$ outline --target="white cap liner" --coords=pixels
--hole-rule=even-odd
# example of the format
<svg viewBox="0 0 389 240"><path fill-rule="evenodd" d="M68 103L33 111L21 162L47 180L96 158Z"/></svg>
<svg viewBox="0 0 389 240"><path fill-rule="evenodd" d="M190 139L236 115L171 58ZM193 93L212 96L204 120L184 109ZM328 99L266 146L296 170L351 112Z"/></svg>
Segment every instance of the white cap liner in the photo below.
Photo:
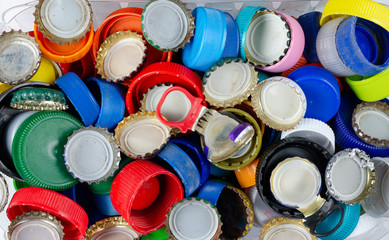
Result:
<svg viewBox="0 0 389 240"><path fill-rule="evenodd" d="M13 231L10 240L61 240L60 235L58 231L55 227L50 224L49 224L44 221L30 220L32 221L27 221L18 225Z"/></svg>
<svg viewBox="0 0 389 240"><path fill-rule="evenodd" d="M164 92L168 89L172 87L173 86L168 86L162 85L160 86L156 86L149 90L146 96L145 97L145 104L144 108L148 111L151 112L155 112L157 108L157 106ZM161 110L161 114L169 119L168 115L166 115L167 113Z"/></svg>
<svg viewBox="0 0 389 240"><path fill-rule="evenodd" d="M177 90L169 93L166 97L161 107L161 114L169 120L167 121L174 122L180 122L186 119L187 115L188 115L192 105L190 101L186 95L182 92Z"/></svg>
<svg viewBox="0 0 389 240"><path fill-rule="evenodd" d="M370 109L361 109L355 113L355 120L361 130L365 135L382 140L389 140L389 115L383 112Z"/></svg>
<svg viewBox="0 0 389 240"><path fill-rule="evenodd" d="M312 240L311 234L305 229L297 225L289 224L284 224L282 225L276 226L267 232L263 240Z"/></svg>
<svg viewBox="0 0 389 240"><path fill-rule="evenodd" d="M94 236L90 239L93 240L129 240L138 239L138 235L134 230L127 227L122 227L118 226L118 227L107 228L93 235Z"/></svg>

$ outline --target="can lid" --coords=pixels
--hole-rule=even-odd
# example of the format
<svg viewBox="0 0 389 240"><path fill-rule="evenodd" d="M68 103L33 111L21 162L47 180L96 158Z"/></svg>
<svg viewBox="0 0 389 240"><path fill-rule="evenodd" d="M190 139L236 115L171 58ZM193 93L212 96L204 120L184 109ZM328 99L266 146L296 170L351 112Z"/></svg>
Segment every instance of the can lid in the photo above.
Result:
<svg viewBox="0 0 389 240"><path fill-rule="evenodd" d="M284 239L305 240L316 240L317 238L311 234L309 229L303 223L303 219L290 219L282 217L278 217L273 220L271 220L261 229L261 233L260 238L263 240L280 240Z"/></svg>
<svg viewBox="0 0 389 240"><path fill-rule="evenodd" d="M120 147L122 152L123 152L131 158L136 159L146 159L151 158L157 154L167 143L170 138L170 134L171 128L161 123L154 112L139 112L135 114L132 114L119 123L115 131L116 144Z"/></svg>
<svg viewBox="0 0 389 240"><path fill-rule="evenodd" d="M108 177L113 176L114 172L119 168L120 159L120 152L119 147L115 144L115 140L112 133L109 132L105 129L98 127L84 127L74 131L72 135L69 137L64 149L64 156L65 164L68 170L72 175L74 177L81 182L86 182L89 184L107 180Z"/></svg>
<svg viewBox="0 0 389 240"><path fill-rule="evenodd" d="M267 9L259 9L254 15L251 20L246 34L245 51L245 56L247 57L248 61L254 63L255 65L264 67L276 64L285 56L289 48L291 41L291 34L288 23L286 21L282 16L275 12Z"/></svg>
<svg viewBox="0 0 389 240"><path fill-rule="evenodd" d="M2 212L7 204L8 202L9 192L8 185L4 177L0 173L0 212Z"/></svg>
<svg viewBox="0 0 389 240"><path fill-rule="evenodd" d="M364 102L358 105L354 110L352 118L352 126L355 133L360 139L369 144L373 145L377 147L389 147L389 104L382 102Z"/></svg>
<svg viewBox="0 0 389 240"><path fill-rule="evenodd" d="M345 149L335 154L331 159L327 166L325 175L326 185L331 195L337 200L349 204L359 203L361 200L366 199L374 187L375 183L375 169L374 164L366 153L359 149L355 148L353 149Z"/></svg>
<svg viewBox="0 0 389 240"><path fill-rule="evenodd" d="M277 130L288 130L298 124L305 114L307 106L307 102L304 93L298 84L288 78L282 77L272 77L258 84L252 95L252 101L253 107L259 118L268 126Z"/></svg>
<svg viewBox="0 0 389 240"><path fill-rule="evenodd" d="M222 227L221 217L215 206L203 199L199 198L185 198L171 207L165 222L166 227L166 231L171 239L179 240L180 239L204 239L215 240L219 239L221 232L221 225Z"/></svg>
<svg viewBox="0 0 389 240"><path fill-rule="evenodd" d="M151 0L145 7L142 13L142 26L143 34L150 44L159 50L168 51L176 51L179 49L184 47L186 43L189 43L191 38L194 34L195 25L194 22L194 18L191 13L191 11L187 8L186 4L179 0Z"/></svg>
<svg viewBox="0 0 389 240"><path fill-rule="evenodd" d="M90 3L85 0L40 0L36 7L34 14L35 18L35 23L46 38L53 42L60 44L65 44L69 45L74 42L76 42L85 36L85 35L90 29L92 22L92 15L93 15Z"/></svg>
<svg viewBox="0 0 389 240"><path fill-rule="evenodd" d="M64 237L63 227L60 221L57 220L56 217L44 212L38 211L39 212L32 211L30 212L25 212L21 215L16 217L11 223L8 228L8 238L11 240L18 240L39 239L62 240Z"/></svg>
<svg viewBox="0 0 389 240"><path fill-rule="evenodd" d="M135 240L140 239L140 234L135 231L124 219L121 215L118 217L113 217L107 218L97 222L93 225L88 228L85 234L85 240L99 240L120 239Z"/></svg>
<svg viewBox="0 0 389 240"><path fill-rule="evenodd" d="M3 32L0 36L0 82L2 83L14 85L30 80L35 74L40 66L41 58L41 53L38 45L34 38L30 37L27 33L23 33L20 31L15 31L13 30L9 32Z"/></svg>
<svg viewBox="0 0 389 240"><path fill-rule="evenodd" d="M97 73L101 75L103 78L114 82L123 81L127 78L132 76L137 73L144 62L146 58L146 44L141 35L131 31L119 31L106 38L104 42L102 43L98 52L97 51L96 63Z"/></svg>
<svg viewBox="0 0 389 240"><path fill-rule="evenodd" d="M309 139L324 147L333 155L335 152L335 136L333 131L330 126L323 122L319 120L311 118L303 118L294 128L286 131L282 131L281 138L282 139L289 137L301 137Z"/></svg>
<svg viewBox="0 0 389 240"><path fill-rule="evenodd" d="M253 66L241 59L237 58L224 58L212 65L205 74L203 79L205 100L210 103L210 105L218 107L232 107L237 104L241 103L251 95L258 81L257 74Z"/></svg>
<svg viewBox="0 0 389 240"><path fill-rule="evenodd" d="M30 110L40 111L45 110L64 110L68 109L67 101L63 92L52 89L42 88L28 88L26 89L21 89L15 92L11 100L10 106L17 109Z"/></svg>
<svg viewBox="0 0 389 240"><path fill-rule="evenodd" d="M63 159L64 145L66 144L67 138L73 131L82 127L82 123L76 118L68 113L59 111L43 111L34 114L25 120L20 126L14 137L12 155L16 169L23 179L29 183L30 185L59 191L69 188L78 182L70 175L66 169Z"/></svg>

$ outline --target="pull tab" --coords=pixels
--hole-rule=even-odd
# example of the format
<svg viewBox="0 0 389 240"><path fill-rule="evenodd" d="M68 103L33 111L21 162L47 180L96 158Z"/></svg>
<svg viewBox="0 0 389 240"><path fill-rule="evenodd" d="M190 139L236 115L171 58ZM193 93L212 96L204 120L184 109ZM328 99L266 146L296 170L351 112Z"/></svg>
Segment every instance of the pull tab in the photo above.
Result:
<svg viewBox="0 0 389 240"><path fill-rule="evenodd" d="M201 114L206 108L202 105L203 99L197 98L192 95L184 88L177 86L168 89L164 92L158 104L156 109L156 113L158 118L163 124L180 129L184 134L189 130L194 130L195 124L199 118ZM163 117L161 112L169 113L167 114L170 115L170 119L166 119Z"/></svg>
<svg viewBox="0 0 389 240"><path fill-rule="evenodd" d="M337 231L342 224L344 219L344 209L342 205L340 204L336 204L334 200L332 198L324 204L315 214L307 218L307 220L303 224L309 228L310 228L310 233L318 237L325 237L330 235ZM316 227L322 222L330 215L336 210L340 210L341 212L341 217L338 223L331 231L324 233L320 233L316 232Z"/></svg>

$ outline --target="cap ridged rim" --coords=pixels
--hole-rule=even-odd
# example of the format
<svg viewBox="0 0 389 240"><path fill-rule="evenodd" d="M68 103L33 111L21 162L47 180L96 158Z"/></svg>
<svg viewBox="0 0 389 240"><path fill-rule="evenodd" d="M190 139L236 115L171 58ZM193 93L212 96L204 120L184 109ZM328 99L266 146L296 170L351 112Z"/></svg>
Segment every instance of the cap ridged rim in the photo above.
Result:
<svg viewBox="0 0 389 240"><path fill-rule="evenodd" d="M16 217L11 223L8 227L8 231L7 234L9 239L11 239L11 236L14 230L20 225L26 223L30 221L41 221L46 223L47 224L51 225L58 233L61 240L64 238L64 228L61 223L55 216L51 215L48 213L40 211L33 211L29 212L25 212L21 215Z"/></svg>
<svg viewBox="0 0 389 240"><path fill-rule="evenodd" d="M131 231L132 230L134 234L136 234L132 240L139 240L141 235L137 232L126 222L122 216L117 216L119 217L113 217L107 218L97 222L88 228L84 236L85 240L91 240L94 236L95 235L107 229L116 228L121 228L126 229Z"/></svg>
<svg viewBox="0 0 389 240"><path fill-rule="evenodd" d="M121 160L120 151L119 147L115 144L115 140L113 134L109 132L106 128L96 127L88 126L90 127L83 127L79 129L74 131L72 135L68 137L68 140L65 146L64 159L66 168L72 176L81 182L85 182L89 184L96 183L96 184L102 181L106 181L110 177L114 175L115 171L119 168L120 160ZM112 151L112 164L103 176L99 178L92 180L88 180L81 178L83 177L78 176L73 166L69 162L69 145L72 138L81 133L86 132L91 132L91 131L99 134L107 140Z"/></svg>
<svg viewBox="0 0 389 240"><path fill-rule="evenodd" d="M146 41L144 40L142 36L135 32L131 31L120 31L115 33L114 33L105 39L105 41L101 44L96 57L96 65L97 73L103 78L108 81L117 82L122 82L138 73L143 65L146 59L147 53ZM122 76L118 78L114 79L110 78L105 71L105 59L112 48L116 45L127 40L133 40L132 44L138 42L143 46L136 45L143 50L143 54L141 57L142 60L138 64L136 68L126 76Z"/></svg>
<svg viewBox="0 0 389 240"><path fill-rule="evenodd" d="M250 64L246 61L242 59L238 58L226 58L218 61L210 67L204 75L203 80L203 91L206 101L211 105L217 107L232 107L248 99L253 92L257 84L258 79L257 74L255 70L253 65ZM207 90L207 85L211 79L213 73L218 70L220 70L225 66L229 64L238 64L246 66L250 70L246 77L243 81L247 82L246 86L237 93L236 96L233 96L227 99L218 99L211 95ZM223 81L219 81L220 84L223 84ZM231 91L233 91L234 86L232 86ZM242 86L235 86L239 88ZM218 80L223 80L222 78Z"/></svg>
<svg viewBox="0 0 389 240"><path fill-rule="evenodd" d="M20 31L11 30L10 32L5 32L1 33L0 38L0 46L5 46L0 48L0 50L6 48L6 46L19 39L22 39L24 43L29 45L30 50L34 51L35 56L32 56L36 58L31 65L31 66L28 73L24 74L25 75L21 78L15 79L8 79L0 73L0 82L5 84L12 85L16 85L25 82L29 80L35 75L39 68L41 61L42 54L40 50L39 46L35 39L26 33L24 33Z"/></svg>
<svg viewBox="0 0 389 240"><path fill-rule="evenodd" d="M359 149L356 148L352 149L346 149L339 152L334 155L329 162L326 169L325 176L325 182L328 190L332 197L338 201L342 202L346 204L352 204L359 203L363 200L367 198L370 193L372 192L376 182L375 171L374 163L366 153ZM347 200L342 199L342 197L337 194L334 188L333 183L331 177L331 172L333 171L335 163L342 160L344 157L349 158L353 158L357 157L359 164L362 169L365 169L366 175L365 185L361 191L361 193L353 199Z"/></svg>
<svg viewBox="0 0 389 240"><path fill-rule="evenodd" d="M257 114L257 115L265 124L271 128L278 130L284 130L282 131L288 130L296 126L304 116L307 108L307 103L304 92L302 90L299 85L290 79L283 77L272 77L259 83L255 89L252 95L251 102L253 106L254 110ZM283 84L289 86L294 92L298 96L301 110L300 116L293 121L289 123L285 123L279 122L275 119L274 119L265 112L261 99L262 91L263 86L270 82L278 82L279 84Z"/></svg>
<svg viewBox="0 0 389 240"><path fill-rule="evenodd" d="M0 197L2 194L4 201L3 201L0 202L0 212L2 212L5 208L6 204L7 205L9 197L9 190L7 182L2 174L0 174L0 191L1 189ZM1 201L1 197L0 199Z"/></svg>
<svg viewBox="0 0 389 240"><path fill-rule="evenodd" d="M184 203L188 203L191 204L191 202L199 202L203 205L208 205L205 207L212 209L217 216L218 221L218 225L214 234L209 240L218 240L222 232L221 228L223 224L221 220L221 216L216 207L213 205L208 201L204 199L196 197L189 197L178 202L171 207L166 217L165 223L166 227L165 232L169 233L169 239L176 240L180 240L180 238L176 237L173 233L171 229L172 227L169 220L170 220L171 215L174 208Z"/></svg>
<svg viewBox="0 0 389 240"><path fill-rule="evenodd" d="M186 17L187 25L187 32L185 36L183 41L175 47L173 48L166 48L159 46L151 39L150 39L144 24L144 15L147 10L147 7L154 2L155 2L159 1L164 2L160 0L150 0L145 6L141 15L141 27L145 38L149 43L151 45L155 48L161 51L165 51L169 52L172 51L176 52L180 49L184 48L185 45L190 42L191 38L194 36L195 24L195 19L192 14L190 9L189 9L185 3L180 0L168 0L166 1L171 2L177 5L183 12Z"/></svg>
<svg viewBox="0 0 389 240"><path fill-rule="evenodd" d="M55 90L51 89L41 88L28 88L26 89L22 89L15 92L11 100L10 106L15 109L30 110L34 111L51 110L57 110L59 111L66 110L70 107L67 104L65 95L60 91Z"/></svg>
<svg viewBox="0 0 389 240"><path fill-rule="evenodd" d="M87 25L83 31L81 32L76 36L69 38L63 38L59 36L57 36L50 32L45 26L42 19L41 14L41 9L43 4L45 0L39 0L38 4L36 5L34 15L35 19L34 23L38 26L39 31L42 32L43 36L53 42L57 43L61 45L65 44L70 45L73 43L77 42L81 39L85 37L86 33L90 31L90 27L92 23L93 19L93 15L92 8L88 0L81 0L85 5L86 9L89 9L89 17Z"/></svg>
<svg viewBox="0 0 389 240"><path fill-rule="evenodd" d="M282 227L284 225L294 225L300 228L301 230L306 232L311 238L311 240L315 240L318 238L310 233L310 229L305 226L303 222L303 219L290 219L283 217L276 217L275 219L271 220L266 224L265 224L261 230L261 233L260 238L263 240L268 239L267 236L268 233L273 229L278 227Z"/></svg>
<svg viewBox="0 0 389 240"><path fill-rule="evenodd" d="M360 139L369 144L377 147L381 147L384 148L389 147L389 139L379 139L368 135L368 134L364 133L359 124L357 120L357 114L361 111L368 110L380 112L384 114L389 118L389 105L383 102L362 102L362 103L357 105L357 106L354 110L352 117L352 127L355 133Z"/></svg>
<svg viewBox="0 0 389 240"><path fill-rule="evenodd" d="M121 151L129 157L133 159L148 159L153 157L158 154L163 147L167 144L170 138L171 127L165 125L160 122L157 117L155 112L151 112L145 111L147 112L138 112L134 114L131 114L120 122L115 130L115 134L116 144L120 147ZM150 152L139 154L129 151L123 144L121 141L121 137L125 132L126 128L132 125L132 124L141 122L143 121L153 121L161 128L165 128L161 130L163 130L166 135L165 140L157 148Z"/></svg>

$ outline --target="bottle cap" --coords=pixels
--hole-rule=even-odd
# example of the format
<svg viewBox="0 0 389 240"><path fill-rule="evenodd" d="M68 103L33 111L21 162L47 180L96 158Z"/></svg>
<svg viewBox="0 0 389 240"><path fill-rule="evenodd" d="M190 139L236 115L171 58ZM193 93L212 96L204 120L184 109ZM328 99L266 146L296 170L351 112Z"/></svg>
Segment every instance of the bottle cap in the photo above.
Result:
<svg viewBox="0 0 389 240"><path fill-rule="evenodd" d="M375 172L374 163L371 161L369 156L363 151L355 148L356 149L345 149L335 154L329 162L327 166L325 175L326 181L326 185L331 195L337 200L349 204L357 203L364 199L369 195L373 188L375 183Z"/></svg>
<svg viewBox="0 0 389 240"><path fill-rule="evenodd" d="M44 188L60 191L69 188L78 182L67 172L63 159L64 145L66 144L67 138L73 131L82 127L82 123L69 113L57 111L43 111L35 114L26 119L20 126L14 137L12 152L12 156L16 169L23 179L31 185Z"/></svg>
<svg viewBox="0 0 389 240"><path fill-rule="evenodd" d="M282 217L278 217L275 219L270 221L261 229L261 233L260 238L264 240L278 240L285 239L306 240L316 240L317 238L310 234L310 230L304 225L302 219L290 219Z"/></svg>
<svg viewBox="0 0 389 240"><path fill-rule="evenodd" d="M36 111L49 110L67 110L68 108L67 102L64 94L60 91L44 88L28 88L26 89L22 89L15 92L13 96L11 101L10 106L17 109L30 110Z"/></svg>
<svg viewBox="0 0 389 240"><path fill-rule="evenodd" d="M142 234L146 234L155 231L163 226L166 219L166 215L171 207L178 201L182 200L184 192L180 181L175 175L156 164L150 161L142 160L137 160L128 164L118 173L113 182L111 192L111 199L114 207L134 229L136 231Z"/></svg>
<svg viewBox="0 0 389 240"><path fill-rule="evenodd" d="M6 84L16 85L20 83L25 82L31 79L37 71L40 65L41 61L41 53L38 45L35 40L26 33L18 32L12 30L11 32L3 32L0 36L0 82Z"/></svg>
<svg viewBox="0 0 389 240"><path fill-rule="evenodd" d="M44 37L49 39L51 41L60 44L70 44L79 40L84 37L89 30L92 23L92 11L91 6L88 1L84 0L40 0L36 7L34 14L35 18L35 24L37 24L39 30L43 33Z"/></svg>
<svg viewBox="0 0 389 240"><path fill-rule="evenodd" d="M354 110L352 118L352 123L353 129L355 133L360 139L369 144L373 145L377 147L389 147L389 132L386 131L389 129L389 105L385 103L381 102L364 102L356 106Z"/></svg>
<svg viewBox="0 0 389 240"><path fill-rule="evenodd" d="M300 86L304 93L306 98L307 104L307 109L305 115L306 118L314 118L326 122L330 120L337 112L339 108L340 104L340 90L339 85L334 75L333 75L327 70L323 68L312 66L306 66L298 69L289 74L288 78L293 80ZM320 85L320 88L316 87Z"/></svg>
<svg viewBox="0 0 389 240"><path fill-rule="evenodd" d="M37 212L32 211L30 212L25 212L21 215L16 217L11 223L8 228L8 239L12 240L42 239L61 240L65 237L63 231L64 228L58 220L53 216L47 213L41 211Z"/></svg>
<svg viewBox="0 0 389 240"><path fill-rule="evenodd" d="M216 240L220 238L222 224L220 215L215 206L203 199L197 198L186 198L172 206L168 214L165 223L166 227L166 231L169 235L169 239L179 240L180 239L203 239Z"/></svg>
<svg viewBox="0 0 389 240"><path fill-rule="evenodd" d="M167 143L170 137L171 128L161 123L153 112L139 112L135 114L132 114L119 123L115 131L115 135L116 143L127 156L134 159L144 158L146 159L151 158L157 154Z"/></svg>
<svg viewBox="0 0 389 240"><path fill-rule="evenodd" d="M0 174L0 212L2 212L7 204L8 204L9 190L8 185L3 175Z"/></svg>
<svg viewBox="0 0 389 240"><path fill-rule="evenodd" d="M31 187L27 187L19 190L15 193L7 209L7 216L10 221L16 220L18 215L19 216L32 211L42 211L53 216L60 222L63 227L64 236L71 236L75 239L82 239L87 228L88 222L88 216L82 207L72 200L59 193L47 189ZM26 239L30 239L28 236Z"/></svg>
<svg viewBox="0 0 389 240"><path fill-rule="evenodd" d="M278 164L273 170L270 179L270 184L272 193L279 203L291 208L296 208L303 213L305 217L307 217L313 214L323 206L325 200L319 196L322 184L320 172L317 167L306 159L299 157L294 157L290 158L287 158Z"/></svg>
<svg viewBox="0 0 389 240"><path fill-rule="evenodd" d="M222 55L221 58L234 58L238 57L239 53L239 33L237 24L234 18L230 13L224 12L225 18L226 18L227 30L227 34L225 47Z"/></svg>
<svg viewBox="0 0 389 240"><path fill-rule="evenodd" d="M211 65L221 58L225 47L227 36L227 28L226 19L224 13L218 9L205 7L198 7L193 10L192 14L195 19L196 30L193 38L190 43L185 46L182 55L182 60L185 66L196 70L205 72Z"/></svg>
<svg viewBox="0 0 389 240"><path fill-rule="evenodd" d="M253 92L258 80L256 70L248 63L238 58L224 58L213 64L205 74L203 79L205 100L212 106L219 107L231 107L242 102L247 99Z"/></svg>
<svg viewBox="0 0 389 240"><path fill-rule="evenodd" d="M303 118L294 128L286 131L282 131L281 138L282 139L290 137L302 137L310 140L326 148L328 152L332 155L335 153L335 136L333 131L330 126L323 122L319 120L311 118Z"/></svg>
<svg viewBox="0 0 389 240"><path fill-rule="evenodd" d="M255 160L248 165L242 168L234 170L236 177L242 189L243 188L248 188L255 185L255 171L256 171L259 160L258 158L257 160Z"/></svg>
<svg viewBox="0 0 389 240"><path fill-rule="evenodd" d="M160 50L167 51L176 51L179 49L184 47L186 43L189 43L194 31L195 26L194 23L194 19L190 11L182 1L178 0L151 0L146 5L142 13L142 29L145 37L151 45Z"/></svg>
<svg viewBox="0 0 389 240"><path fill-rule="evenodd" d="M121 31L113 34L105 39L104 43L102 43L98 52L97 51L96 64L97 72L105 79L116 82L123 81L137 73L146 58L146 45L141 35L131 31Z"/></svg>
<svg viewBox="0 0 389 240"><path fill-rule="evenodd" d="M150 88L147 92L148 93L143 94L143 98L140 102L140 111L144 111L155 112L157 108L157 106L163 94L168 88L172 87L172 85L170 84L159 84ZM162 115L169 119L169 113L168 111L162 111ZM171 119L173 117L171 116L170 116ZM167 110L165 109L164 109L162 110Z"/></svg>
<svg viewBox="0 0 389 240"><path fill-rule="evenodd" d="M245 51L245 55L248 61L258 66L264 66L262 67L273 65L277 63L284 58L289 48L291 41L291 35L289 26L284 18L275 12L264 9L260 9L253 15L246 34Z"/></svg>
<svg viewBox="0 0 389 240"><path fill-rule="evenodd" d="M75 178L81 182L86 182L89 184L107 180L108 177L113 176L114 172L119 168L120 156L120 152L119 147L115 144L115 140L112 134L105 129L98 127L84 127L74 131L72 135L69 137L64 149L64 158L65 164L68 170L72 175Z"/></svg>
<svg viewBox="0 0 389 240"><path fill-rule="evenodd" d="M99 240L120 239L135 240L140 239L140 234L135 231L124 219L121 215L118 217L112 217L104 219L94 224L88 228L85 234L85 240Z"/></svg>
<svg viewBox="0 0 389 240"><path fill-rule="evenodd" d="M227 186L225 183L213 180L209 180L203 184L198 194L198 197L204 199L208 201L215 206L216 206L221 193L223 189Z"/></svg>
<svg viewBox="0 0 389 240"><path fill-rule="evenodd" d="M315 12L309 12L299 16L298 21L303 29L305 38L304 56L305 56L309 64L310 63L316 63L320 62L320 61L317 55L316 48L316 42L318 33L320 29L320 20L322 13L317 11L313 11Z"/></svg>
<svg viewBox="0 0 389 240"><path fill-rule="evenodd" d="M297 125L304 116L307 107L307 103L304 92L302 90L299 85L290 79L283 77L272 77L258 84L252 95L251 101L254 109L260 119L268 126L277 130L286 130L292 128Z"/></svg>

